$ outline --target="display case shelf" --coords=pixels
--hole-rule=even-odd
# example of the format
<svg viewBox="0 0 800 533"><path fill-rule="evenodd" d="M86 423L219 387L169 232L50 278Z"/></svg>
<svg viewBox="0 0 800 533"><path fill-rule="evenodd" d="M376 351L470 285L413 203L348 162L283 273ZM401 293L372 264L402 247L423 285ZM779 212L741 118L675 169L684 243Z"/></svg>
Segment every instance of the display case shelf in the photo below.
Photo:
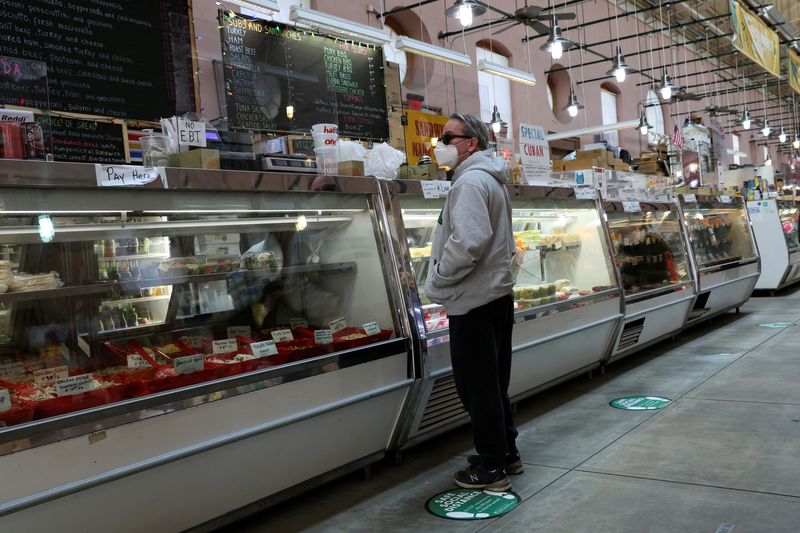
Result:
<svg viewBox="0 0 800 533"><path fill-rule="evenodd" d="M0 303L13 303L27 301L32 301L46 299L53 299L71 297L78 297L93 296L111 292L112 288L111 284L95 284L91 285L82 285L42 290L30 291L12 292L0 294Z"/></svg>

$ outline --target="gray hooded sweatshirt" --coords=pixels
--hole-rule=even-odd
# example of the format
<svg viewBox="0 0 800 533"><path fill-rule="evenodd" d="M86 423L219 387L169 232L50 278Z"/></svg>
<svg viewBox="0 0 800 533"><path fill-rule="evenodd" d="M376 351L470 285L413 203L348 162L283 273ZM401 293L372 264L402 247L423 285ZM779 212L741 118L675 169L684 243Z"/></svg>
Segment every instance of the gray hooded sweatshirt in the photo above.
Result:
<svg viewBox="0 0 800 533"><path fill-rule="evenodd" d="M473 153L455 169L449 193L434 238L425 291L430 300L443 305L448 315L461 315L513 292L514 281L511 268L515 245L512 229L510 198L505 186L508 180L508 169L505 159L495 156L491 150Z"/></svg>

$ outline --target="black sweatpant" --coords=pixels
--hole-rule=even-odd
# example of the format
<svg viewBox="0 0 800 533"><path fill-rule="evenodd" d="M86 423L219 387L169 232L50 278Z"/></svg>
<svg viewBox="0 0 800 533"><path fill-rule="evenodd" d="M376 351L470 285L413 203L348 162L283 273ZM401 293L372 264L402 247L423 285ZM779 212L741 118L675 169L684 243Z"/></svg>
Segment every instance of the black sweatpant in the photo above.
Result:
<svg viewBox="0 0 800 533"><path fill-rule="evenodd" d="M471 418L474 444L477 452L481 457L484 467L491 470L503 466L505 453L516 451L515 441L517 433L513 423L508 391L511 367L513 316L513 297L508 295L472 310L463 315L449 315L450 349L455 383L460 398Z"/></svg>

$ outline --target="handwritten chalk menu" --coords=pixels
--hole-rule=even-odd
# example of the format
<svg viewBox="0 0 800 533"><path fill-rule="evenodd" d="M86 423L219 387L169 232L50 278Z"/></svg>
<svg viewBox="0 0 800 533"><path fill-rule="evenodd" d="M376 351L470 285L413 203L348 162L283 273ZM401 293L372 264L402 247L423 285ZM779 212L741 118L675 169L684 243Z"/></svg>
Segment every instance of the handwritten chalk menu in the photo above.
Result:
<svg viewBox="0 0 800 533"><path fill-rule="evenodd" d="M155 119L194 110L194 90L188 0L92 0L77 2L62 0L3 0L0 4L0 55L16 58L18 62L37 61L46 65L48 94L31 91L29 85L14 82L12 76L0 75L0 104L10 104L69 112L124 118Z"/></svg>
<svg viewBox="0 0 800 533"><path fill-rule="evenodd" d="M220 11L224 72L227 100L227 114L232 127L239 129L290 132L306 132L315 123L338 123L340 135L358 138L384 139L389 136L383 73L383 58L381 48L331 38L279 24ZM286 106L294 107L293 118L287 117Z"/></svg>
<svg viewBox="0 0 800 533"><path fill-rule="evenodd" d="M126 140L127 132L125 125L114 123L46 115L37 117L37 121L42 127L45 145L56 161L85 162L107 164L124 164L127 160Z"/></svg>
<svg viewBox="0 0 800 533"><path fill-rule="evenodd" d="M0 101L5 104L33 107L40 109L49 109L47 78L47 65L42 62L0 55ZM5 36L0 34L0 44ZM1 44L0 50L5 49Z"/></svg>

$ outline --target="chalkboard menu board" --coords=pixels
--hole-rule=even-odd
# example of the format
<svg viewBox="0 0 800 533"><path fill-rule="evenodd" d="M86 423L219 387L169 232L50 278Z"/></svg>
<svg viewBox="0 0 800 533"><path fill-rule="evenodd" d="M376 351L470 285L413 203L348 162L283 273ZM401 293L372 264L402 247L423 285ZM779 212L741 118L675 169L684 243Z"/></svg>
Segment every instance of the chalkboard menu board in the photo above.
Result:
<svg viewBox="0 0 800 533"><path fill-rule="evenodd" d="M188 0L96 0L75 2L63 0L3 0L0 4L0 55L18 60L20 64L33 60L46 64L48 95L29 90L30 83L15 83L12 71L0 69L0 103L87 114L148 120L180 114L195 109Z"/></svg>
<svg viewBox="0 0 800 533"><path fill-rule="evenodd" d="M127 131L124 124L47 115L37 117L37 121L42 127L44 134L44 141L47 151L53 155L55 161L82 162L106 164L125 164L127 155L126 146Z"/></svg>
<svg viewBox="0 0 800 533"><path fill-rule="evenodd" d="M228 119L233 128L241 129L289 132L307 132L311 125L318 123L338 123L340 135L358 138L384 139L389 136L383 73L383 57L381 48L331 38L272 22L240 16L226 11L220 11ZM293 118L288 118L286 106L294 106Z"/></svg>

